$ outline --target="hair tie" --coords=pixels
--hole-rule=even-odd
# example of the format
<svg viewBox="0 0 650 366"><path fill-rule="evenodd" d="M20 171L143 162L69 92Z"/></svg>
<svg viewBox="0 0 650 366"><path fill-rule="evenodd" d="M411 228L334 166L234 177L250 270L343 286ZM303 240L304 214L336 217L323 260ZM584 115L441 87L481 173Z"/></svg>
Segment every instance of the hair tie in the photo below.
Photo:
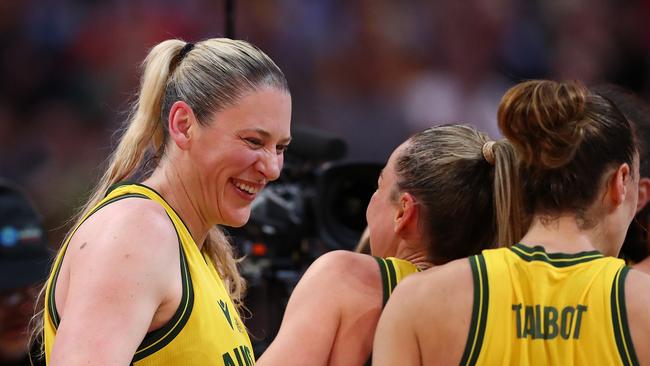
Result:
<svg viewBox="0 0 650 366"><path fill-rule="evenodd" d="M183 60L188 53L195 47L194 43L189 42L188 41L180 51L179 54L179 60Z"/></svg>
<svg viewBox="0 0 650 366"><path fill-rule="evenodd" d="M490 165L494 165L495 163L495 157L493 147L496 142L494 141L486 141L482 147L482 153L484 158Z"/></svg>

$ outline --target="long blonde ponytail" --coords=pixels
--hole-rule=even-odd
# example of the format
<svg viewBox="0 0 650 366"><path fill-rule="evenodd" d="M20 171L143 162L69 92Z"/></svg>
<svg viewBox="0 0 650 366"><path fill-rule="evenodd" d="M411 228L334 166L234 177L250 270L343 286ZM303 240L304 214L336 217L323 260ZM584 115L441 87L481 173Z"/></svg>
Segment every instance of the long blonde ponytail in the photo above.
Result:
<svg viewBox="0 0 650 366"><path fill-rule="evenodd" d="M180 40L165 40L151 49L143 64L143 74L137 100L134 104L118 144L107 163L107 169L92 192L87 202L79 211L74 220L73 229L103 199L109 187L121 181L136 177L145 177L151 173L145 163L151 157L156 164L164 153L168 133L166 121L171 105L178 100L186 101L201 124L206 124L210 115L235 102L247 92L266 86L273 86L288 93L287 81L282 72L270 58L256 47L246 42L227 39L208 39L191 46ZM202 249L213 262L225 284L233 301L241 312L246 283L238 271L234 252L227 237L219 227L215 226L209 232ZM43 302L44 286L40 294L36 312L30 324L32 342L40 341L43 354Z"/></svg>

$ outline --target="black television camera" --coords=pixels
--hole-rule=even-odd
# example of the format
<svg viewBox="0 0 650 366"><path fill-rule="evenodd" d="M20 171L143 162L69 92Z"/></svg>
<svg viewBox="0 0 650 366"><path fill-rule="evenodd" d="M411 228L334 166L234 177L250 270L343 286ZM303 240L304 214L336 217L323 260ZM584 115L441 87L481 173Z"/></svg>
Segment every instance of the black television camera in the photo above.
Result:
<svg viewBox="0 0 650 366"><path fill-rule="evenodd" d="M353 250L366 226L365 211L370 198L376 188L377 177L383 165L376 163L343 163L339 161L346 155L346 143L336 136L310 128L293 128L291 145L285 156L285 164L281 177L261 191L253 203L249 222L242 228L228 230L242 253L246 256L241 265L241 271L248 281L249 288L245 303L253 314L245 323L252 336L255 352L258 357L277 334L288 298L306 268L319 256L327 251L339 249Z"/></svg>

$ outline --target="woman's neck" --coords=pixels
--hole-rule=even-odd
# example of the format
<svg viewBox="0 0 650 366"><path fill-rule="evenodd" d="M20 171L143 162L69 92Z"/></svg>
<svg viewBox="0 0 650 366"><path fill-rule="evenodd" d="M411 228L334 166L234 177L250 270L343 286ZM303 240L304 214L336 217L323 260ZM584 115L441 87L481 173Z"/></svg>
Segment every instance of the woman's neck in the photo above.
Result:
<svg viewBox="0 0 650 366"><path fill-rule="evenodd" d="M156 190L163 198L175 211L180 217L186 225L191 235L199 249L201 249L206 238L211 225L208 225L198 206L189 193L190 189L176 172L159 168L147 179L142 183Z"/></svg>
<svg viewBox="0 0 650 366"><path fill-rule="evenodd" d="M415 245L402 242L398 247L395 256L397 258L409 261L417 267L422 270L432 267L433 265L429 259L427 250L425 245L421 244Z"/></svg>
<svg viewBox="0 0 650 366"><path fill-rule="evenodd" d="M548 252L574 253L597 250L607 255L616 255L616 253L611 253L611 248L607 247L608 241L598 224L588 229L581 229L575 217L571 215L562 215L558 217L549 218L548 216L540 216L536 215L533 219L529 230L519 242L528 246L541 246Z"/></svg>

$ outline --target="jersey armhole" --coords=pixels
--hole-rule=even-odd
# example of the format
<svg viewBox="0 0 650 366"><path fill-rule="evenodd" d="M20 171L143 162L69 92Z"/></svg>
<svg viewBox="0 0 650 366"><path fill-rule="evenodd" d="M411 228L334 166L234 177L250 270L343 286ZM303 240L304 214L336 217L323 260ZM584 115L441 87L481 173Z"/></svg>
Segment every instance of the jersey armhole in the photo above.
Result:
<svg viewBox="0 0 650 366"><path fill-rule="evenodd" d="M613 328L616 345L623 365L639 365L630 334L627 319L627 313L625 301L625 279L631 267L623 266L618 271L614 277L611 293L612 324Z"/></svg>
<svg viewBox="0 0 650 366"><path fill-rule="evenodd" d="M69 243L76 232L82 224L96 212L107 205L126 198L132 198L132 197L144 199L150 199L146 196L141 194L137 194L127 194L110 199L96 207L90 212L83 219L66 237L63 242L63 248L59 260L55 260L52 270L53 274L51 284L49 290L46 295L48 298L48 306L45 310L51 321L54 329L58 329L60 322L60 315L56 307L55 296L54 297L57 283L64 257L66 253Z"/></svg>
<svg viewBox="0 0 650 366"><path fill-rule="evenodd" d="M397 283L397 279L395 267L393 262L376 256L374 257L377 262L379 267L382 285L383 295L382 305L382 309L384 308Z"/></svg>
<svg viewBox="0 0 650 366"><path fill-rule="evenodd" d="M194 295L191 277L185 253L178 230L174 224L172 218L167 214L176 232L179 246L180 266L181 279L182 283L182 294L179 306L170 320L162 327L146 334L143 340L137 349L132 360L132 364L156 352L164 347L172 341L180 332L184 327L190 317L194 303Z"/></svg>
<svg viewBox="0 0 650 366"><path fill-rule="evenodd" d="M467 341L460 365L473 365L477 362L481 349L486 325L487 311L489 300L489 291L487 271L483 255L476 255L468 258L472 272L473 284L474 291L472 312Z"/></svg>

